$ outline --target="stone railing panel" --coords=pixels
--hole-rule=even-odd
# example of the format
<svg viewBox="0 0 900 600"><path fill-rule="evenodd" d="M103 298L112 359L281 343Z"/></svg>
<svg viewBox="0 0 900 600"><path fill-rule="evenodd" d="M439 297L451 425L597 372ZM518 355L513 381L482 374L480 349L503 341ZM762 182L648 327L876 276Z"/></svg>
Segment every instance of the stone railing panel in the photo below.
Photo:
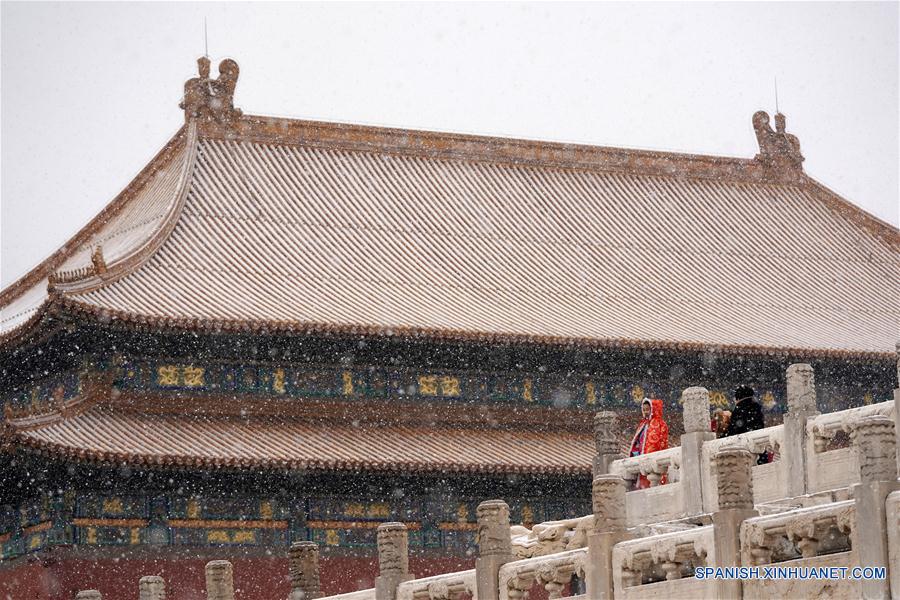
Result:
<svg viewBox="0 0 900 600"><path fill-rule="evenodd" d="M521 600L527 597L530 590L536 584L543 586L551 600L562 597L565 586L571 581L573 574L584 578L587 555L587 549L581 548L551 555L514 561L505 564L500 568L499 585L499 600Z"/></svg>
<svg viewBox="0 0 900 600"><path fill-rule="evenodd" d="M717 494L716 470L713 466L714 457L721 450L735 447L745 449L755 455L770 451L777 457L783 444L784 426L778 425L734 436L709 441L704 444L702 450L702 470L705 512L714 512L718 507ZM757 504L786 497L786 484L781 462L775 459L775 462L762 465L754 465L752 470L753 478L754 500Z"/></svg>
<svg viewBox="0 0 900 600"><path fill-rule="evenodd" d="M511 527L511 539L513 555L516 559L521 559L546 555L573 549L583 548L587 546L587 539L593 525L593 515L588 515L583 517L535 524L531 529L518 525Z"/></svg>
<svg viewBox="0 0 900 600"><path fill-rule="evenodd" d="M640 475L646 476L650 481L652 487L659 485L661 479L664 474L670 484L679 481L679 471L681 464L681 447L673 447L668 449L637 456L620 459L613 462L610 466L610 473L619 476L632 483L632 487Z"/></svg>
<svg viewBox="0 0 900 600"><path fill-rule="evenodd" d="M796 578L786 579L749 579L743 582L743 600L769 600L773 598L827 598L833 600L855 600L862 597L859 582L848 579L800 579ZM854 552L842 552L806 559L802 558L779 563L777 567L825 567L849 567L858 566Z"/></svg>
<svg viewBox="0 0 900 600"><path fill-rule="evenodd" d="M809 484L809 493L845 487L859 482L859 465L856 451L853 446L831 450L827 450L829 442L840 432L850 434L855 423L865 417L879 415L893 418L895 402L890 401L851 409L818 415L809 419L807 423L807 480Z"/></svg>
<svg viewBox="0 0 900 600"><path fill-rule="evenodd" d="M469 570L445 574L413 580L401 583L397 590L397 600L455 600L462 597L470 597L474 600L477 600L476 572L473 568Z"/></svg>
<svg viewBox="0 0 900 600"><path fill-rule="evenodd" d="M855 547L855 532L856 510L854 501L849 500L747 519L741 526L741 542L742 564L746 566L759 566L802 558L812 558L825 554L850 550Z"/></svg>
<svg viewBox="0 0 900 600"><path fill-rule="evenodd" d="M610 473L621 477L626 480L630 488L634 486L639 476L644 475L650 480L651 488L629 491L626 495L626 504L627 522L629 526L673 520L684 516L684 506L679 473L681 462L681 446L644 455L617 460L610 464ZM664 474L668 481L666 485L658 485Z"/></svg>
<svg viewBox="0 0 900 600"><path fill-rule="evenodd" d="M323 597L319 600L376 600L376 592L374 587L367 589L341 594Z"/></svg>
<svg viewBox="0 0 900 600"><path fill-rule="evenodd" d="M613 570L614 588L616 597L643 597L644 592L655 593L648 586L663 579L668 582L692 577L694 568L715 564L715 549L714 528L710 525L618 543L613 550ZM695 587L690 584L685 584L690 588Z"/></svg>
<svg viewBox="0 0 900 600"><path fill-rule="evenodd" d="M615 597L625 600L718 600L715 581L706 579L697 579L692 577L682 579L659 582L626 588L621 594Z"/></svg>
<svg viewBox="0 0 900 600"><path fill-rule="evenodd" d="M627 527L633 527L642 525L676 520L685 516L684 510L683 487L680 482L626 493L626 511Z"/></svg>

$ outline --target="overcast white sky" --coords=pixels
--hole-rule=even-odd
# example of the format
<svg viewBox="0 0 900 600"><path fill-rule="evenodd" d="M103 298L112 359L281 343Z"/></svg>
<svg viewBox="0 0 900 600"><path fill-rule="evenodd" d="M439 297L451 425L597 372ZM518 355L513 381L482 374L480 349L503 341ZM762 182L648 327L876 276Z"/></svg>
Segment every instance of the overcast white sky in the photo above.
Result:
<svg viewBox="0 0 900 600"><path fill-rule="evenodd" d="M898 3L420 4L2 3L2 285L8 285L52 252L109 202L167 141L184 120L178 106L184 81L195 74L195 59L203 53L203 18L208 18L210 57L234 57L242 68L234 102L243 112L621 146L752 157L757 150L750 120L755 109L774 111L773 76L778 76L780 108L788 116L788 130L800 137L807 172L865 210L896 225L898 220Z"/></svg>

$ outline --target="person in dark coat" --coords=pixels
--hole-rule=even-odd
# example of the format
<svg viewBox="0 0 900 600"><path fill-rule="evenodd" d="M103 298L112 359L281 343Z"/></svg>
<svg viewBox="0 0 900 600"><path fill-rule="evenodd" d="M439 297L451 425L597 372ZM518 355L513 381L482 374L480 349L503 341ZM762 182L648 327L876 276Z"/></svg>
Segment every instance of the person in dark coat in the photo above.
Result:
<svg viewBox="0 0 900 600"><path fill-rule="evenodd" d="M754 398L754 390L747 386L739 386L735 392L736 405L732 412L728 426L723 437L736 435L764 428L765 426L762 407ZM769 462L767 452L758 456L757 464L765 464Z"/></svg>

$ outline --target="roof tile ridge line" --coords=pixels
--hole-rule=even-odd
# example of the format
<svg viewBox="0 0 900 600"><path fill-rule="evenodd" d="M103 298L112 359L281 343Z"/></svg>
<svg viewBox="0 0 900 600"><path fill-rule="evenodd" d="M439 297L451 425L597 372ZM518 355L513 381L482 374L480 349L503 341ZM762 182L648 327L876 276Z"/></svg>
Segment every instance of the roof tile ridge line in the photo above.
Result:
<svg viewBox="0 0 900 600"><path fill-rule="evenodd" d="M811 193L815 199L823 201L827 206L842 216L846 216L855 223L871 231L895 250L900 250L900 228L874 215L854 204L812 177L807 174L805 184L802 188Z"/></svg>
<svg viewBox="0 0 900 600"><path fill-rule="evenodd" d="M106 266L105 271L98 273L96 267L89 267L83 278L66 281L67 272L59 274L64 280L53 284L53 288L65 295L86 293L108 285L137 270L150 259L169 237L178 222L191 185L199 146L196 121L188 122L185 146L186 151L173 202L168 214L163 218L159 226L142 244L129 254Z"/></svg>
<svg viewBox="0 0 900 600"><path fill-rule="evenodd" d="M204 124L200 137L213 140L264 143L373 152L399 155L513 164L655 176L718 180L724 177L732 181L768 184L797 185L799 174L774 171L753 158L623 148L577 143L558 142L385 127L250 115L244 115L238 123L228 127L212 123ZM313 135L293 137L290 131L277 130L279 123L316 132L329 131L341 134L325 138ZM678 164L695 166L693 170L683 173L663 165L635 165L647 160L668 163L673 167ZM354 139L347 134L354 131L390 139ZM448 141L445 147L415 145L415 141ZM597 159L617 157L621 164L603 164ZM511 147L512 153L492 154L505 146ZM582 156L546 157L547 152ZM532 155L516 155L512 152L531 149ZM739 175L735 173L734 166L744 169ZM709 172L698 170L699 166L705 166Z"/></svg>
<svg viewBox="0 0 900 600"><path fill-rule="evenodd" d="M581 150L625 154L633 154L663 158L687 159L714 162L735 162L742 163L755 162L752 158L737 157L694 153L598 145L580 142L567 142L495 135L440 131L424 129L411 129L399 127L334 122L249 114L243 116L242 120L256 121L254 125L260 120L273 121L284 121L293 124L322 128L347 130L352 129L373 133L382 133L399 137L407 137L411 134L424 138L443 139L466 142L478 142L488 145L508 145L532 147L548 147L564 150Z"/></svg>
<svg viewBox="0 0 900 600"><path fill-rule="evenodd" d="M896 359L896 351L883 351L852 349L726 344L692 341L650 340L623 338L590 338L573 336L479 331L458 329L448 330L410 326L392 327L356 324L339 324L316 322L277 321L148 315L122 310L106 308L79 300L75 297L60 297L59 307L96 318L116 320L124 326L172 330L249 332L273 335L282 334L367 335L377 337L410 337L471 342L552 345L583 345L589 347L647 349L663 349L669 351L706 351L740 355L790 356L800 358L840 358L866 361Z"/></svg>
<svg viewBox="0 0 900 600"><path fill-rule="evenodd" d="M47 277L55 267L61 264L108 220L120 212L140 189L171 159L172 154L178 150L185 135L185 129L183 125L166 143L163 147L125 187L119 194L85 225L52 254L4 289L0 291L0 307L7 305L20 296L43 277Z"/></svg>

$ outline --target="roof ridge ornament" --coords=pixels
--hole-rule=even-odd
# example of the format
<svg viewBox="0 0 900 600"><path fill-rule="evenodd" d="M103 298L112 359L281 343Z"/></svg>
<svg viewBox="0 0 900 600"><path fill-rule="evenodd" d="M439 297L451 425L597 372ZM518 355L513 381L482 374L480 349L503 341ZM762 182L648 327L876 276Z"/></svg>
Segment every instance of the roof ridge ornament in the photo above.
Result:
<svg viewBox="0 0 900 600"><path fill-rule="evenodd" d="M198 119L223 123L231 122L242 116L242 111L233 106L233 97L239 73L239 67L236 61L229 59L225 59L220 62L218 67L219 77L215 79L210 79L210 59L204 56L197 59L199 76L185 81L183 98L179 105L185 112L185 120Z"/></svg>
<svg viewBox="0 0 900 600"><path fill-rule="evenodd" d="M799 138L786 132L786 116L778 111L774 116L776 129L773 131L770 125L770 115L766 112L761 110L754 113L752 120L760 151L754 159L766 166L774 168L786 168L795 170L802 169L801 164L804 160L800 150Z"/></svg>
<svg viewBox="0 0 900 600"><path fill-rule="evenodd" d="M107 270L107 266L103 254L102 245L97 245L91 255L91 260L93 268L95 274L99 275L105 273Z"/></svg>

